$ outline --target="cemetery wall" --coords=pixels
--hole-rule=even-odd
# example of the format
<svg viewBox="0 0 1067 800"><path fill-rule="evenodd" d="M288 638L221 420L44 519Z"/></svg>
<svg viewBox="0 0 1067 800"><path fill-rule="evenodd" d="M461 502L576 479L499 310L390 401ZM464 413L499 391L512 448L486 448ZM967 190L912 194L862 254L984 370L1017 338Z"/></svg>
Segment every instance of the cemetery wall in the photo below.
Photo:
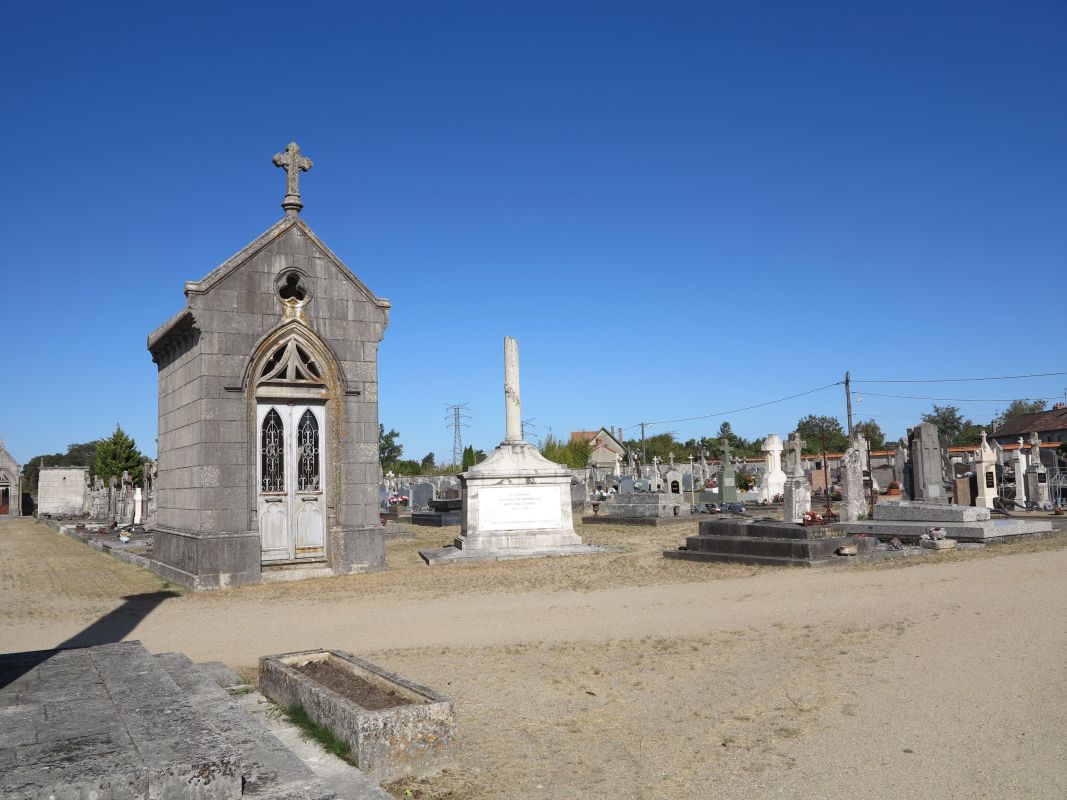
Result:
<svg viewBox="0 0 1067 800"><path fill-rule="evenodd" d="M46 514L54 516L73 516L82 514L85 496L88 469L84 467L46 467L40 470L38 485L38 515Z"/></svg>

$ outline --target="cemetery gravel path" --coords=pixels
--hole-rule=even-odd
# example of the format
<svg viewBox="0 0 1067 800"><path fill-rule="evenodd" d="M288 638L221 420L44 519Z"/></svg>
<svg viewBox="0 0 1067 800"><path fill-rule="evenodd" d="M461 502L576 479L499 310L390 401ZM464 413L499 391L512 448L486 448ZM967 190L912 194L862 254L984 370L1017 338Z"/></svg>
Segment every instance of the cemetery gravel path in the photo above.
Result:
<svg viewBox="0 0 1067 800"><path fill-rule="evenodd" d="M478 800L492 797L899 798L1064 798L1067 794L1067 545L1064 539L889 568L825 570L729 569L656 560L656 546L679 535L624 532L616 534L624 555L543 562L432 570L408 561L419 542L390 543L391 571L377 575L244 589L213 595L186 594L164 602L128 633L154 652L179 650L198 660L218 660L250 670L259 655L322 646L350 649L457 698L464 745L454 768L441 777L408 784L427 798ZM53 647L120 605L122 596L160 590L162 581L26 521L0 524L0 651Z"/></svg>

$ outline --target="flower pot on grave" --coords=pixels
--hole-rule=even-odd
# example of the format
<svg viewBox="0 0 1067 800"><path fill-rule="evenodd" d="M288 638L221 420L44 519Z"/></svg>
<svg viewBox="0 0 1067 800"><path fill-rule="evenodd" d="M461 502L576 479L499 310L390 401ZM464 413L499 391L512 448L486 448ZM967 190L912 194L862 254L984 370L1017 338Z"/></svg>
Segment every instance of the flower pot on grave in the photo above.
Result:
<svg viewBox="0 0 1067 800"><path fill-rule="evenodd" d="M600 504L599 502L591 502L591 506L594 516L598 515Z"/></svg>

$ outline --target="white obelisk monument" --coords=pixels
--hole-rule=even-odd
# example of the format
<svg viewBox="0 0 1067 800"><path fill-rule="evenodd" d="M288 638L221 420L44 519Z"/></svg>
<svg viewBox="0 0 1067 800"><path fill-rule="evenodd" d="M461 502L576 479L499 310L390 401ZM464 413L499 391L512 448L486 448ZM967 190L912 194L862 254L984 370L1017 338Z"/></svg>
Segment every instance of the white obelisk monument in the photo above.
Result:
<svg viewBox="0 0 1067 800"><path fill-rule="evenodd" d="M524 441L522 433L518 346L514 337L504 339L506 432L504 440L485 460L459 475L463 488L462 527L453 547L419 552L429 564L469 559L487 560L595 552L600 549L584 545L574 530L571 503L571 473L566 467L550 462L534 447Z"/></svg>

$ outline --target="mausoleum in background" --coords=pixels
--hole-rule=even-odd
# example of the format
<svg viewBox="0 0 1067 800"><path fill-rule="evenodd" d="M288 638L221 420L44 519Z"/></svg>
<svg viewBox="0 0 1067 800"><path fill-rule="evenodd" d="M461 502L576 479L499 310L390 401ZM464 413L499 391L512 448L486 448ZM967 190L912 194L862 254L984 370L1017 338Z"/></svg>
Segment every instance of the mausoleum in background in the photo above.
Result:
<svg viewBox="0 0 1067 800"><path fill-rule="evenodd" d="M21 482L19 465L6 449L1 439L0 442L0 520L17 517L20 515L21 501Z"/></svg>
<svg viewBox="0 0 1067 800"><path fill-rule="evenodd" d="M380 471L378 456L377 348L388 322L389 302L375 296L313 232L300 217L299 173L313 166L294 143L273 159L288 174L283 218L204 278L185 283L186 307L149 336L148 347L159 370L157 513L154 526L153 565L163 576L189 587L209 589L279 579L347 573L385 568L384 543L377 512Z"/></svg>

